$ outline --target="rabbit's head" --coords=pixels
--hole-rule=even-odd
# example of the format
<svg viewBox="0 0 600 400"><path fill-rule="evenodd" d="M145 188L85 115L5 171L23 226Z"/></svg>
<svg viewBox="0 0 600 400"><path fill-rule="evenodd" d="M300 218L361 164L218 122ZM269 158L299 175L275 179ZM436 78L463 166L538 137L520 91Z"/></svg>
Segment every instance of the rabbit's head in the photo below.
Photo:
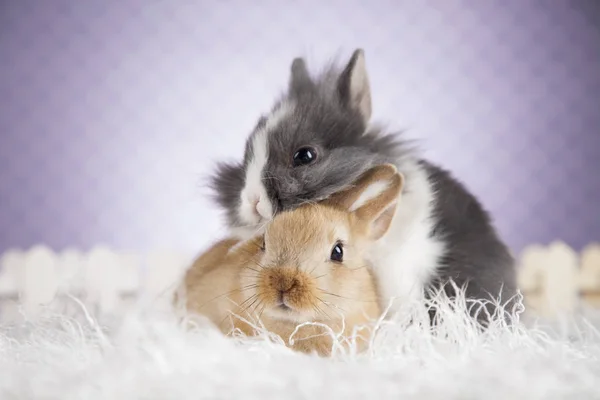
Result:
<svg viewBox="0 0 600 400"><path fill-rule="evenodd" d="M253 307L271 318L286 319L298 322L338 319L342 315L346 318L360 319L366 307L376 307L376 283L363 256L371 244L385 234L394 215L403 183L402 176L391 163L371 168L348 190L337 193L322 203L305 205L290 211L279 213L268 225L264 234L255 239L255 245L260 249L249 262L248 273L242 277L241 287L247 288L248 302L252 302Z"/></svg>
<svg viewBox="0 0 600 400"><path fill-rule="evenodd" d="M372 166L388 162L394 162L406 148L396 135L384 135L368 126L371 115L371 95L363 51L358 49L353 54L346 66L340 70L331 68L317 78L311 78L303 59L297 57L292 64L288 90L269 115L261 118L247 142L244 159L240 164L221 163L212 179L212 184L217 202L226 210L230 227L245 228L248 236L257 232L278 212L294 209L300 205L322 200L347 187Z"/></svg>

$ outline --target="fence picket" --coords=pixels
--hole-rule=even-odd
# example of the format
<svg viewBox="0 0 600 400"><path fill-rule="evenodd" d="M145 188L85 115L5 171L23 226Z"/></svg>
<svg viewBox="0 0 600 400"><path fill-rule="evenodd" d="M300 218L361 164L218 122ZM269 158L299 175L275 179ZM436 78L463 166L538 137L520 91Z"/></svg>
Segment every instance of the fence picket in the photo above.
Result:
<svg viewBox="0 0 600 400"><path fill-rule="evenodd" d="M84 262L84 279L86 302L95 307L102 313L109 313L113 312L117 309L119 302L119 295L117 287L120 277L120 268L119 257L112 251L106 247L102 246L97 246L91 250Z"/></svg>
<svg viewBox="0 0 600 400"><path fill-rule="evenodd" d="M554 242L549 246L548 251L547 263L544 267L546 272L544 275L545 280L544 285L544 301L546 313L550 316L568 314L573 312L576 308L578 304L578 280L579 276L578 259L578 255L573 249L562 242Z"/></svg>
<svg viewBox="0 0 600 400"><path fill-rule="evenodd" d="M59 282L58 287L59 293L63 294L78 295L84 291L83 274L81 266L83 265L84 255L80 252L74 249L67 249L58 255L58 260L57 273Z"/></svg>
<svg viewBox="0 0 600 400"><path fill-rule="evenodd" d="M50 304L57 292L58 286L57 269L57 257L47 246L36 246L25 254L23 268L18 275L18 284L20 291L19 296L23 306L23 310L28 318L35 318L38 314L41 307Z"/></svg>
<svg viewBox="0 0 600 400"><path fill-rule="evenodd" d="M24 267L24 252L17 250L7 250L0 258L0 297L13 297L18 293L19 275L20 271L22 271Z"/></svg>
<svg viewBox="0 0 600 400"><path fill-rule="evenodd" d="M543 312L544 308L543 299L543 294L546 270L544 268L546 257L546 249L540 245L534 245L527 248L522 252L518 269L518 286L525 296L526 307L530 307L537 312Z"/></svg>
<svg viewBox="0 0 600 400"><path fill-rule="evenodd" d="M183 273L190 263L190 258L179 253L171 251L157 251L149 254L146 260L146 269L144 272L143 289L142 291L147 300L160 307L169 307L171 303L173 293L178 285Z"/></svg>
<svg viewBox="0 0 600 400"><path fill-rule="evenodd" d="M140 290L142 267L142 258L140 255L132 253L122 253L119 255L120 259L119 281L116 283L118 291L122 294L134 294Z"/></svg>
<svg viewBox="0 0 600 400"><path fill-rule="evenodd" d="M600 307L600 244L592 244L585 247L581 254L581 270L579 282L579 287L582 293L581 294L587 304L597 307Z"/></svg>

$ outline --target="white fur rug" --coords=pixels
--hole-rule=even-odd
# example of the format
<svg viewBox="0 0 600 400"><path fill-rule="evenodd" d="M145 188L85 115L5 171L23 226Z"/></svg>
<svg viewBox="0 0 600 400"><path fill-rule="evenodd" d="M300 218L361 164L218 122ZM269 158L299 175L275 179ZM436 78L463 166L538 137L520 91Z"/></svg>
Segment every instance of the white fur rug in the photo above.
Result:
<svg viewBox="0 0 600 400"><path fill-rule="evenodd" d="M520 322L512 329L499 322L481 334L458 312L451 311L447 305L441 309L444 319L434 335L425 327L400 321L380 324L370 352L362 355L340 352L331 359L293 353L265 335L257 339L224 337L208 325L201 325L193 331L185 332L168 315L135 312L105 333L94 320L54 315L37 322L3 327L0 333L0 399L111 399L343 399L600 399L600 336L591 320L580 317L553 328L526 327Z"/></svg>

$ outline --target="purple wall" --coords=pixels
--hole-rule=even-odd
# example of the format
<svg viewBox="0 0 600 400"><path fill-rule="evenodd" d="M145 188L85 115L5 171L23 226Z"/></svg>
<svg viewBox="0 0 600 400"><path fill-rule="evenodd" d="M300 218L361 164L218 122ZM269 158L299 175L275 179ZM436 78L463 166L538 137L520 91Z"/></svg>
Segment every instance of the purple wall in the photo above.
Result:
<svg viewBox="0 0 600 400"><path fill-rule="evenodd" d="M346 58L356 46L364 47L371 76L375 118L389 122L392 128L409 128L409 136L419 139L428 156L453 170L482 200L493 215L502 234L516 251L529 243L562 239L576 247L600 239L600 1L559 1L304 1L300 2L248 1L1 1L0 7L0 251L12 246L26 247L42 241L58 250L70 245L85 248L97 243L142 250L157 246L196 249L223 232L218 215L205 198L202 182L215 160L242 156L243 142L261 111L266 111L286 82L291 58L302 53L317 64L334 54Z"/></svg>

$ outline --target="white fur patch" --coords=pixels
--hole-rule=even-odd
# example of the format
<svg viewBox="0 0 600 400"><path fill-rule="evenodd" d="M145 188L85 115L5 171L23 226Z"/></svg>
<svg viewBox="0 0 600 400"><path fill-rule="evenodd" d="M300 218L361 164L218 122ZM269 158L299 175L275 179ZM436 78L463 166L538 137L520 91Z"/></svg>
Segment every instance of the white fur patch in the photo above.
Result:
<svg viewBox="0 0 600 400"><path fill-rule="evenodd" d="M264 127L254 135L251 146L253 154L246 172L245 185L241 193L239 216L243 223L249 227L252 234L256 233L255 227L262 222L270 220L273 216L274 211L272 203L269 199L264 185L262 179L263 172L268 160L268 135L292 109L290 103L283 103L280 107L275 110L268 118Z"/></svg>
<svg viewBox="0 0 600 400"><path fill-rule="evenodd" d="M261 130L254 135L252 142L252 147L253 155L247 168L246 175L245 186L241 193L240 217L246 224L258 224L262 218L267 218L272 211L269 207L270 203L266 201L267 195L265 188L262 182L262 173L268 157L267 134L266 130Z"/></svg>
<svg viewBox="0 0 600 400"><path fill-rule="evenodd" d="M401 170L407 172L405 176L412 180L406 184L410 187L410 191L404 193L398 202L396 214L389 230L385 236L377 242L369 253L368 259L373 267L377 278L383 307L387 307L392 299L394 300L390 312L398 311L402 304L414 301L422 298L423 290L435 272L440 258L444 254L445 244L438 239L429 237L434 223L431 215L433 206L434 194L428 181L426 172L415 164L407 166L403 165ZM414 170L406 171L407 167Z"/></svg>

